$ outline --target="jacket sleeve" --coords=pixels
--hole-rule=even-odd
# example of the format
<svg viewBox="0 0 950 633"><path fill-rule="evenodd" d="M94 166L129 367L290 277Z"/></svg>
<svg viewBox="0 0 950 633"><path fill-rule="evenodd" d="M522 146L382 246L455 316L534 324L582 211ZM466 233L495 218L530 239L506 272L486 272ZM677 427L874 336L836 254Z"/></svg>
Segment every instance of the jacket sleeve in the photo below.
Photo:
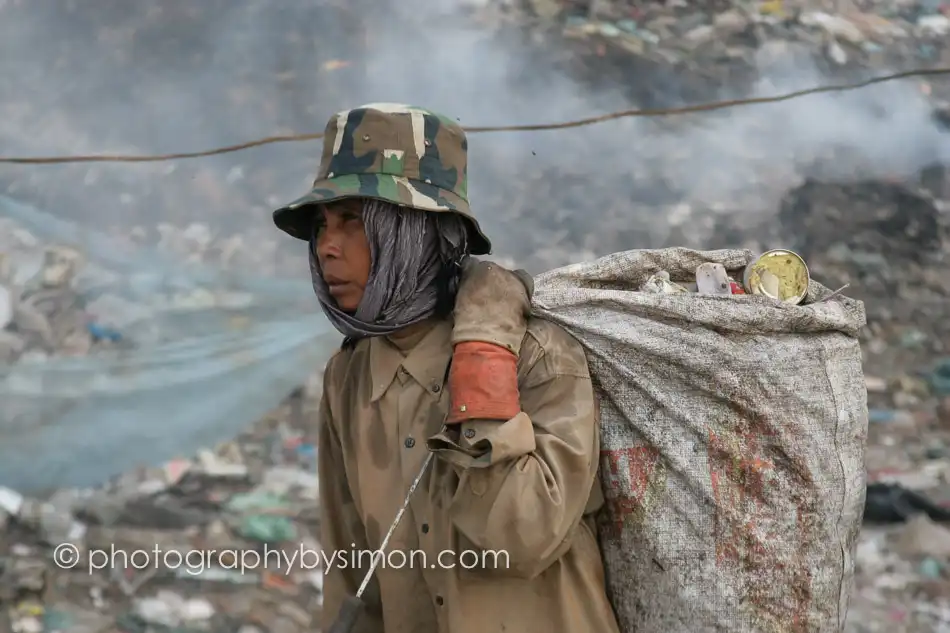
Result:
<svg viewBox="0 0 950 633"><path fill-rule="evenodd" d="M431 438L428 445L438 457L452 464L460 479L449 509L456 529L477 547L491 552L485 565L497 564L497 572L531 578L541 573L569 549L573 534L582 517L596 479L599 451L599 430L591 380L583 348L567 333L553 324L544 323L531 328L520 353L524 369L518 368L522 412L506 422L473 421Z"/></svg>
<svg viewBox="0 0 950 633"><path fill-rule="evenodd" d="M347 595L354 596L366 572L352 566L353 561L359 563L368 557L349 555L355 551L368 551L364 527L349 489L341 443L332 419L325 385L323 397L320 404L318 446L318 467L320 506L321 540L324 565L322 620L321 630L327 631L335 620ZM373 577L362 597L365 606L352 633L384 633L378 583Z"/></svg>

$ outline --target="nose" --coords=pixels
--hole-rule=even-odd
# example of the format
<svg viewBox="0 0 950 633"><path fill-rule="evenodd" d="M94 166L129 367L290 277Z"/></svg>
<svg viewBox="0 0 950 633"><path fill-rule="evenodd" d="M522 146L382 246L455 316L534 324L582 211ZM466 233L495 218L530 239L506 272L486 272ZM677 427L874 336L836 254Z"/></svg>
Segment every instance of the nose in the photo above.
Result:
<svg viewBox="0 0 950 633"><path fill-rule="evenodd" d="M341 238L342 236L339 230L325 224L319 230L315 239L315 252L318 260L322 262L331 259L336 259L342 257Z"/></svg>

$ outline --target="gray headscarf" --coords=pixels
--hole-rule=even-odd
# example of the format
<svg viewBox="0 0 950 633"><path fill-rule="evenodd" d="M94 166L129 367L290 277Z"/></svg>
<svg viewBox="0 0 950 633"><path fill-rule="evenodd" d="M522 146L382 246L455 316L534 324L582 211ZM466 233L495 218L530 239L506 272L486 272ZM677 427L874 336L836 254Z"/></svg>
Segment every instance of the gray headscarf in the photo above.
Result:
<svg viewBox="0 0 950 633"><path fill-rule="evenodd" d="M351 315L339 309L323 280L315 250L315 239L311 237L309 251L311 276L314 290L325 313L335 328L349 338L386 335L430 317L436 310L444 292L454 297L460 275L462 262L469 252L468 237L463 219L455 213L429 212L406 208L374 199L365 199L363 203L363 221L371 255L370 274L362 299L355 313Z"/></svg>

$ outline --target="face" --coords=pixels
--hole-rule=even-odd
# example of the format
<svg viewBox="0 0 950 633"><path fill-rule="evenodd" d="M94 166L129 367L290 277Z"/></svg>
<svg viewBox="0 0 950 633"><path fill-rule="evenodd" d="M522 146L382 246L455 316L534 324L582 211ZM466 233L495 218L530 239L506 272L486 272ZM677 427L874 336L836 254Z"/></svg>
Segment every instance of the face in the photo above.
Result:
<svg viewBox="0 0 950 633"><path fill-rule="evenodd" d="M362 201L358 199L347 199L321 206L316 221L315 251L322 273L322 277L339 308L346 312L354 312L359 305L369 278L371 263L371 254L362 219Z"/></svg>

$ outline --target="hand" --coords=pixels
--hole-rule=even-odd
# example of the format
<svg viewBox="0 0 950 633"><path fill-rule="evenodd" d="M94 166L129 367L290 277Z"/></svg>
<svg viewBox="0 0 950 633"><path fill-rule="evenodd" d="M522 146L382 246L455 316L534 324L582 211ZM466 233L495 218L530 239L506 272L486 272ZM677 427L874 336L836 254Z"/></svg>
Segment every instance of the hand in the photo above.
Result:
<svg viewBox="0 0 950 633"><path fill-rule="evenodd" d="M524 270L510 271L493 262L470 259L465 263L455 306L455 322L452 336L453 354L449 377L451 404L446 424L456 424L474 419L507 421L520 412L520 398L518 386L517 364L521 343L526 334L534 283Z"/></svg>
<svg viewBox="0 0 950 633"><path fill-rule="evenodd" d="M455 323L451 340L453 345L466 342L477 341L502 347L517 355L527 329L527 321L531 312L531 297L534 289L533 280L523 269L511 271L491 261L481 261L469 257L463 265L463 270L454 310Z"/></svg>

